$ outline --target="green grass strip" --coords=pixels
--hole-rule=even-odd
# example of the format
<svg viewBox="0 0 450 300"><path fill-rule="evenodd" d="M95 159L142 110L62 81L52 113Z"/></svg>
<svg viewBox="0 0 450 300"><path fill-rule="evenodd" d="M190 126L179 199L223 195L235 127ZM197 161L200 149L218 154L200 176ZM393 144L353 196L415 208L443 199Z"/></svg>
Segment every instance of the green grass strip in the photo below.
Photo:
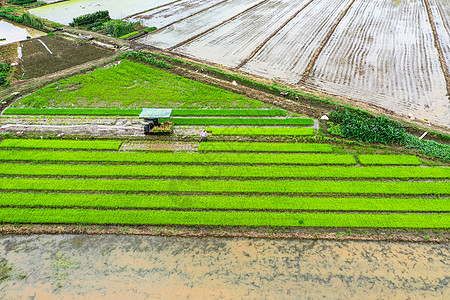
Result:
<svg viewBox="0 0 450 300"><path fill-rule="evenodd" d="M268 125L275 126L296 125L298 126L313 125L314 123L313 119L297 118L277 119L259 118L175 118L171 120L173 120L175 125L240 125L263 126Z"/></svg>
<svg viewBox="0 0 450 300"><path fill-rule="evenodd" d="M450 195L450 181L442 182L390 182L356 181L316 181L312 180L296 181L280 180L274 181L258 180L155 180L83 179L51 179L29 178L0 178L0 190L9 190L84 191L142 192L168 192L177 193L181 192L194 193L270 193L297 194L363 194L410 195Z"/></svg>
<svg viewBox="0 0 450 300"><path fill-rule="evenodd" d="M34 193L0 193L0 207L44 207L63 208L78 207L82 208L91 207L106 209L110 208L147 209L189 209L222 210L306 210L327 211L395 211L450 212L450 199L390 198L320 198L280 197L268 196L256 197L234 196L189 196L167 195L119 194L102 194Z"/></svg>
<svg viewBox="0 0 450 300"><path fill-rule="evenodd" d="M205 129L215 135L248 135L252 136L263 135L271 135L292 136L309 136L314 135L314 128L214 128L210 127Z"/></svg>
<svg viewBox="0 0 450 300"><path fill-rule="evenodd" d="M88 141L66 140L54 140L32 139L6 139L0 142L0 148L25 148L48 149L72 149L95 150L118 150L123 142L121 141Z"/></svg>
<svg viewBox="0 0 450 300"><path fill-rule="evenodd" d="M264 143L256 142L252 143L248 142L208 142L204 143L200 143L198 150L201 151L209 151L244 152L332 152L332 148L329 144L309 143Z"/></svg>
<svg viewBox="0 0 450 300"><path fill-rule="evenodd" d="M318 166L312 167L286 166L226 166L222 165L218 166L198 165L157 165L153 166L143 165L74 165L70 164L60 165L48 164L44 165L4 163L0 165L0 175L17 176L65 176L88 177L203 177L208 178L223 177L246 178L337 178L378 179L392 178L397 179L425 179L429 178L438 179L450 179L450 168L394 167L332 167L334 166L322 167Z"/></svg>
<svg viewBox="0 0 450 300"><path fill-rule="evenodd" d="M142 109L101 109L97 108L87 109L60 109L56 108L44 109L22 108L8 108L2 113L5 115L82 115L103 116L107 116L111 115L116 116L137 116L141 113ZM286 112L284 110L276 109L197 109L173 109L172 116L286 116Z"/></svg>
<svg viewBox="0 0 450 300"><path fill-rule="evenodd" d="M4 150L0 152L0 161L47 161L54 162L58 161L89 162L153 163L180 163L203 164L217 163L232 164L281 164L304 165L321 165L325 164L346 165L356 164L355 158L351 155L323 154L271 154L235 153L191 153L151 152L146 153L136 152L105 152L83 151L72 152L66 151L9 150Z"/></svg>
<svg viewBox="0 0 450 300"><path fill-rule="evenodd" d="M284 213L262 212L218 212L212 211L202 212L151 210L140 211L134 210L100 210L78 209L47 209L17 208L2 208L0 212L0 221L5 223L72 224L124 224L147 225L189 225L197 226L201 225L214 226L259 226L282 227L354 227L387 228L449 228L450 220L450 214L388 214L384 215L374 214L351 214L315 213Z"/></svg>
<svg viewBox="0 0 450 300"><path fill-rule="evenodd" d="M423 162L417 157L412 155L359 155L358 158L361 164L366 165L419 165Z"/></svg>

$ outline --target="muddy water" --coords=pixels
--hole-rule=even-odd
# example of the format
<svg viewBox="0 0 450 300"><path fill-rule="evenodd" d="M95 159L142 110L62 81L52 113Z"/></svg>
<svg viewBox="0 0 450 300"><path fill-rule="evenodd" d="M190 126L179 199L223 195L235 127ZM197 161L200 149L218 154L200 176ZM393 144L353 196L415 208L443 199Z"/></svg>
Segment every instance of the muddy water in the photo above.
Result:
<svg viewBox="0 0 450 300"><path fill-rule="evenodd" d="M39 17L63 24L67 25L76 17L86 14L102 10L108 10L112 19L120 19L130 15L162 5L175 1L173 0L154 0L150 1L144 0L127 0L125 5L123 0L70 0L28 10L30 13Z"/></svg>
<svg viewBox="0 0 450 300"><path fill-rule="evenodd" d="M0 46L3 45L18 41L26 40L27 36L34 37L38 37L44 35L45 33L25 26L5 20L0 20L0 39L7 38L3 41L0 41Z"/></svg>
<svg viewBox="0 0 450 300"><path fill-rule="evenodd" d="M450 294L450 253L448 244L398 243L376 242L274 240L250 239L178 238L140 236L90 235L34 235L30 236L0 236L0 267L4 272L0 284L0 299L166 299L170 298L231 299L293 299L297 298L358 299L443 299Z"/></svg>
<svg viewBox="0 0 450 300"><path fill-rule="evenodd" d="M442 49L448 70L450 71L450 0L429 0L430 6L435 23L437 34L440 41L440 45Z"/></svg>

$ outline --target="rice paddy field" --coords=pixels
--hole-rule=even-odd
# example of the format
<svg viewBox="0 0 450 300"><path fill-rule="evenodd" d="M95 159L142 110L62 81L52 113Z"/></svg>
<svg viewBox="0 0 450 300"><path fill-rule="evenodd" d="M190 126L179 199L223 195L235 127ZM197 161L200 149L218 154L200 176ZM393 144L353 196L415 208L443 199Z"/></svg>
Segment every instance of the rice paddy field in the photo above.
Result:
<svg viewBox="0 0 450 300"><path fill-rule="evenodd" d="M109 10L112 17L140 21L146 26L159 29L139 39L139 43L166 49L205 61L212 62L261 76L360 101L419 119L426 119L439 125L450 126L449 94L450 90L449 68L450 64L450 0L376 0L372 1L356 0L299 0L295 1L281 0L188 0L172 1L166 0L152 1L134 0L126 5L117 1L89 0L72 0L31 9L31 13L66 25L73 17L102 9Z"/></svg>
<svg viewBox="0 0 450 300"><path fill-rule="evenodd" d="M450 220L450 168L443 166L425 166L419 158L409 155L359 155L335 153L330 145L314 143L202 142L198 151L134 152L122 147L127 141L101 141L5 139L0 144L0 219L3 223L36 224L167 225L198 226L302 227L411 228L449 228Z"/></svg>

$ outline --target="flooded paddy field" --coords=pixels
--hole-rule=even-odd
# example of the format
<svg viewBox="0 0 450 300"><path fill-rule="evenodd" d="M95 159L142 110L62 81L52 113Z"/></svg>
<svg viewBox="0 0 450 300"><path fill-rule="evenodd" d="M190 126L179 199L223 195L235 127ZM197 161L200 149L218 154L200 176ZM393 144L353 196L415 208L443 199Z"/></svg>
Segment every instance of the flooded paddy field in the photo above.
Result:
<svg viewBox="0 0 450 300"><path fill-rule="evenodd" d="M256 5L261 4L267 1L255 0L228 0L205 11L201 12L179 22L173 24L163 29L156 34L152 34L140 39L140 42L161 48L170 48L175 47L181 43L198 35L203 33L207 30L218 25L251 8L256 8Z"/></svg>
<svg viewBox="0 0 450 300"><path fill-rule="evenodd" d="M0 39L6 39L0 41L0 46L19 41L25 40L29 37L33 38L34 37L38 37L46 34L41 31L31 28L24 26L20 24L9 21L10 20L0 19Z"/></svg>
<svg viewBox="0 0 450 300"><path fill-rule="evenodd" d="M450 293L449 260L450 253L448 244L341 241L279 240L252 239L184 238L125 235L67 235L0 236L0 266L2 273L0 288L0 298L5 299L123 299L128 298L137 299L198 298L220 298L225 299L252 298L292 299L296 298L359 299L443 299Z"/></svg>
<svg viewBox="0 0 450 300"><path fill-rule="evenodd" d="M433 36L423 1L413 0L396 3L389 0L376 0L372 1L356 1L336 28L335 32L318 57L311 73L311 84L334 94L345 94L353 98L371 103L392 110L399 110L405 113L410 113L421 119L426 118L431 114L438 119L448 122L449 116L446 83L434 42Z"/></svg>
<svg viewBox="0 0 450 300"><path fill-rule="evenodd" d="M434 20L436 28L437 34L439 38L447 68L450 70L450 20L449 22L450 16L450 0L429 0L430 6Z"/></svg>
<svg viewBox="0 0 450 300"><path fill-rule="evenodd" d="M108 10L112 19L121 19L133 14L169 3L175 0L154 0L150 1L142 0L129 0L125 2L121 0L69 0L56 3L50 5L34 8L29 10L30 13L39 17L63 24L68 25L76 17L102 10Z"/></svg>

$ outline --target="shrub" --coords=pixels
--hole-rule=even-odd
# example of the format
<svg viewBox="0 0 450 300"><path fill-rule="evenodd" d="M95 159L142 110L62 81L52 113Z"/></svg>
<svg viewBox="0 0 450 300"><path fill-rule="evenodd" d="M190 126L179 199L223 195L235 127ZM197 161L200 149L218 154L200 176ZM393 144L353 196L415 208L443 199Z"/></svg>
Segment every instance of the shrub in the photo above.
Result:
<svg viewBox="0 0 450 300"><path fill-rule="evenodd" d="M0 17L2 17L18 23L23 23L23 18L22 16L12 15L2 12L0 12Z"/></svg>
<svg viewBox="0 0 450 300"><path fill-rule="evenodd" d="M36 0L9 0L8 3L16 5L24 5L32 3L38 1Z"/></svg>
<svg viewBox="0 0 450 300"><path fill-rule="evenodd" d="M104 24L104 30L106 34L109 34L115 37L120 37L128 34L134 31L135 26L141 24L138 22L128 22L121 20L111 20L105 23Z"/></svg>
<svg viewBox="0 0 450 300"><path fill-rule="evenodd" d="M96 22L100 22L102 23L111 20L110 16L109 15L109 11L105 10L106 11L98 11L94 13L84 15L77 17L73 19L73 22L69 23L69 26L85 26Z"/></svg>
<svg viewBox="0 0 450 300"><path fill-rule="evenodd" d="M417 149L423 154L435 157L443 160L444 161L450 162L450 145L442 144L429 140L422 140L410 134L404 134L404 143L406 148L412 148Z"/></svg>
<svg viewBox="0 0 450 300"><path fill-rule="evenodd" d="M157 59L151 56L148 56L143 53L140 51L132 51L128 53L127 56L128 57L141 61L145 62L151 65L153 65L162 68L168 69L172 67L172 66L162 59L161 60L157 60Z"/></svg>
<svg viewBox="0 0 450 300"><path fill-rule="evenodd" d="M13 68L9 65L4 63L0 63L0 85L3 85L7 83L7 78L9 75L12 69Z"/></svg>
<svg viewBox="0 0 450 300"><path fill-rule="evenodd" d="M38 28L42 29L45 27L42 21L38 18L31 15L27 13L24 13L23 16L23 23Z"/></svg>
<svg viewBox="0 0 450 300"><path fill-rule="evenodd" d="M338 109L330 113L330 118L331 120L340 124L341 134L344 137L351 138L355 138L359 141L371 143L375 142L387 144L388 143L402 143L404 138L404 127L398 123L390 120L386 117L372 117L362 112L352 111L345 109Z"/></svg>

